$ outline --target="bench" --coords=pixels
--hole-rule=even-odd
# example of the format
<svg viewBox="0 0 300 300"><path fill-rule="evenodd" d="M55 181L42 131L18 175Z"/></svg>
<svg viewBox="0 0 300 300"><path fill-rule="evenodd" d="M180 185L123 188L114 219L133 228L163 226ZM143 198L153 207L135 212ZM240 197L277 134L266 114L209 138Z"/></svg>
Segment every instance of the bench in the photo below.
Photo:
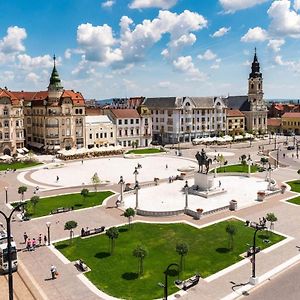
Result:
<svg viewBox="0 0 300 300"><path fill-rule="evenodd" d="M84 230L82 227L81 232L81 237L84 237L100 233L104 231L105 230L105 226L100 226L102 227L92 229Z"/></svg>
<svg viewBox="0 0 300 300"><path fill-rule="evenodd" d="M78 269L83 272L87 271L88 269L87 265L82 261L84 260L79 259L75 264Z"/></svg>
<svg viewBox="0 0 300 300"><path fill-rule="evenodd" d="M73 207L69 208L71 207L62 207L55 209L51 211L51 214L54 214L66 212L73 210Z"/></svg>
<svg viewBox="0 0 300 300"><path fill-rule="evenodd" d="M183 282L183 286L182 289L185 291L190 288L197 284L198 284L200 278L200 274L199 276L198 274L194 276L187 280Z"/></svg>

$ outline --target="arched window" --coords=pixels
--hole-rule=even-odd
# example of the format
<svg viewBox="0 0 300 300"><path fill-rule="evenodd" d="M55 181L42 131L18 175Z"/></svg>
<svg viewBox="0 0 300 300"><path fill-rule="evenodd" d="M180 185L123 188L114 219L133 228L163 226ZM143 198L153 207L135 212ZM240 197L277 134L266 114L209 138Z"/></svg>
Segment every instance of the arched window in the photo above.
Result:
<svg viewBox="0 0 300 300"><path fill-rule="evenodd" d="M258 87L258 89L261 89L261 84L259 84Z"/></svg>
<svg viewBox="0 0 300 300"><path fill-rule="evenodd" d="M255 84L251 83L251 89L254 89L254 85Z"/></svg>
<svg viewBox="0 0 300 300"><path fill-rule="evenodd" d="M0 140L4 139L3 138L3 135L1 131L0 133Z"/></svg>

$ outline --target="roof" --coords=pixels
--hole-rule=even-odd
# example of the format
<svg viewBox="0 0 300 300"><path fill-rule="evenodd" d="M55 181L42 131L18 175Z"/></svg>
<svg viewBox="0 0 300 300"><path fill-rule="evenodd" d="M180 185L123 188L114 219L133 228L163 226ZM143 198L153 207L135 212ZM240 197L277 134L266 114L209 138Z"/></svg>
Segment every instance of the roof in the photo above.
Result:
<svg viewBox="0 0 300 300"><path fill-rule="evenodd" d="M71 98L72 101L74 106L81 106L85 105L85 102L83 97L81 93L79 92L75 92L72 90L64 90L62 95L61 98Z"/></svg>
<svg viewBox="0 0 300 300"><path fill-rule="evenodd" d="M103 115L103 110L101 108L97 107L86 107L85 111L87 116Z"/></svg>
<svg viewBox="0 0 300 300"><path fill-rule="evenodd" d="M113 114L115 118L139 118L140 116L136 109L110 109L111 113Z"/></svg>
<svg viewBox="0 0 300 300"><path fill-rule="evenodd" d="M148 107L149 109L153 109L157 108L161 109L168 108L176 108L177 106L177 102L176 104L177 97L157 97L155 98L146 98L144 102L144 105Z"/></svg>
<svg viewBox="0 0 300 300"><path fill-rule="evenodd" d="M12 105L19 105L20 103L20 101L12 92L5 89L1 89L0 87L0 98L5 97L9 98L11 102Z"/></svg>
<svg viewBox="0 0 300 300"><path fill-rule="evenodd" d="M87 126L89 124L109 123L113 124L112 123L112 122L107 115L98 115L96 116L86 116L85 118Z"/></svg>
<svg viewBox="0 0 300 300"><path fill-rule="evenodd" d="M195 107L199 107L203 108L208 107L214 107L215 101L215 97L186 97L183 99L190 99L193 103Z"/></svg>
<svg viewBox="0 0 300 300"><path fill-rule="evenodd" d="M227 98L223 98L223 100L226 106L231 109L234 109L242 111L250 111L250 103L248 100L248 96L246 95L243 95L239 96L228 96Z"/></svg>
<svg viewBox="0 0 300 300"><path fill-rule="evenodd" d="M226 113L227 117L243 117L245 116L240 110L234 109L228 109Z"/></svg>
<svg viewBox="0 0 300 300"><path fill-rule="evenodd" d="M267 120L267 126L278 127L282 126L281 125L281 118L270 118L268 119Z"/></svg>
<svg viewBox="0 0 300 300"><path fill-rule="evenodd" d="M22 99L26 101L41 100L46 100L48 96L48 91L29 92L20 91L15 91L11 92L19 99Z"/></svg>
<svg viewBox="0 0 300 300"><path fill-rule="evenodd" d="M287 112L283 114L282 117L283 118L300 118L300 112Z"/></svg>

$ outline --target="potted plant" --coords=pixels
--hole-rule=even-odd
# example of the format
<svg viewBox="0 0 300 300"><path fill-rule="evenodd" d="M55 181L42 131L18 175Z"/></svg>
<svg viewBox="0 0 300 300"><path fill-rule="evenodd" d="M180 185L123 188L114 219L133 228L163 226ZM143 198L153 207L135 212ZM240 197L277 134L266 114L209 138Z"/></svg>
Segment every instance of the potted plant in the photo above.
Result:
<svg viewBox="0 0 300 300"><path fill-rule="evenodd" d="M259 201L263 201L266 195L265 191L258 191L257 194L257 200Z"/></svg>
<svg viewBox="0 0 300 300"><path fill-rule="evenodd" d="M281 192L282 194L286 191L287 187L286 185L282 184L281 187Z"/></svg>
<svg viewBox="0 0 300 300"><path fill-rule="evenodd" d="M198 208L196 209L197 215L196 219L200 219L201 216L203 212L203 209L202 208Z"/></svg>

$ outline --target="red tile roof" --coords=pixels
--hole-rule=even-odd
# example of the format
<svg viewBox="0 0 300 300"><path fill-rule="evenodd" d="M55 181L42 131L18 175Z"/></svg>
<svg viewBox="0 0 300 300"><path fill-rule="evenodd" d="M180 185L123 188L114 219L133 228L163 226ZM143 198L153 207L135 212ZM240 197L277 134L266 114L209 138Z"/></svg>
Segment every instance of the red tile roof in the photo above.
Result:
<svg viewBox="0 0 300 300"><path fill-rule="evenodd" d="M227 110L227 114L226 112L227 117L244 117L244 114L239 110L235 109L234 109Z"/></svg>
<svg viewBox="0 0 300 300"><path fill-rule="evenodd" d="M12 92L5 89L1 89L0 87L0 98L2 97L6 97L10 98L11 104L14 105L19 105L20 103L20 101Z"/></svg>
<svg viewBox="0 0 300 300"><path fill-rule="evenodd" d="M270 118L268 119L267 120L267 126L278 127L282 126L281 125L281 118Z"/></svg>
<svg viewBox="0 0 300 300"><path fill-rule="evenodd" d="M139 118L140 116L136 109L111 109L112 114L117 118Z"/></svg>
<svg viewBox="0 0 300 300"><path fill-rule="evenodd" d="M283 114L282 118L300 118L300 112L287 112Z"/></svg>

